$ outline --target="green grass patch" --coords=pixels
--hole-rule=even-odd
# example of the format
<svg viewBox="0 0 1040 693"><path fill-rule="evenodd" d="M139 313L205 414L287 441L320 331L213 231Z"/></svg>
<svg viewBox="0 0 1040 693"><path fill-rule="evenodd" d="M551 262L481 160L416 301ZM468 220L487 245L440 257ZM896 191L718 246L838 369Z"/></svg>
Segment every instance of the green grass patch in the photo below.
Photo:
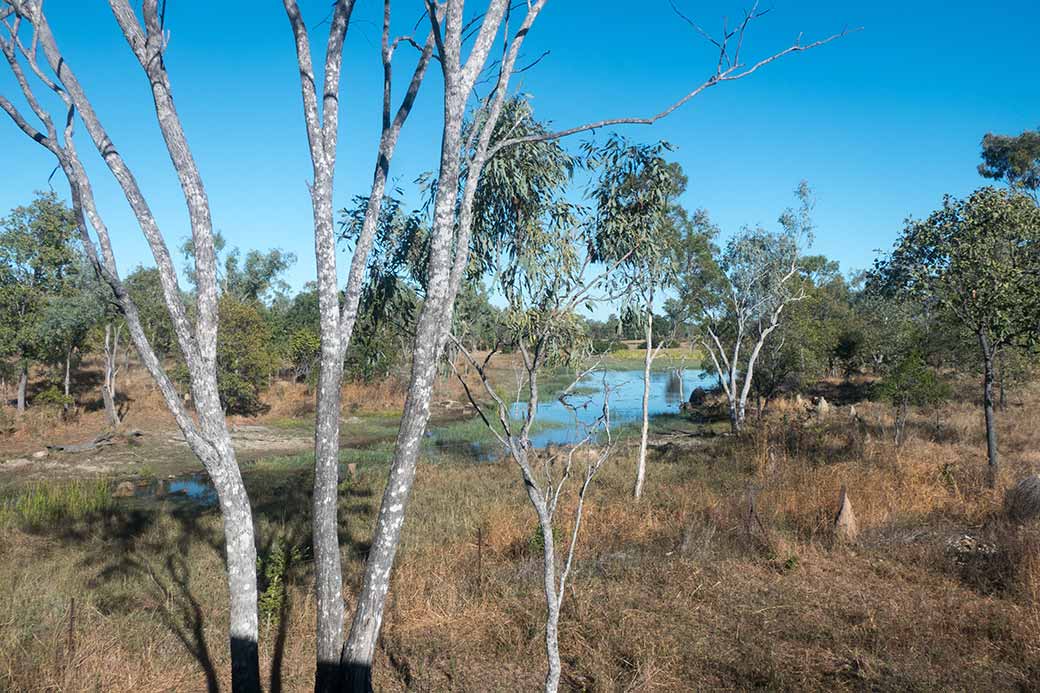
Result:
<svg viewBox="0 0 1040 693"><path fill-rule="evenodd" d="M24 528L35 529L65 523L78 521L110 509L113 503L109 482L104 479L85 479L59 482L38 482L0 501L0 526L18 525Z"/></svg>
<svg viewBox="0 0 1040 693"><path fill-rule="evenodd" d="M677 348L661 348L651 366L654 371L673 369L682 365L686 368L698 369L704 354L699 350L681 347ZM612 352L595 358L600 360L601 366L606 369L617 370L627 370L640 369L644 366L646 349L630 349L622 351Z"/></svg>

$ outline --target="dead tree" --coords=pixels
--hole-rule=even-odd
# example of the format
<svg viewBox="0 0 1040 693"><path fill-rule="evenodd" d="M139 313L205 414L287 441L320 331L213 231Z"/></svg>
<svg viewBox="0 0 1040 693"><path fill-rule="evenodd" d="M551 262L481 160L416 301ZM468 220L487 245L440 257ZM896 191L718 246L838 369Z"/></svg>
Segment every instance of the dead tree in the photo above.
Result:
<svg viewBox="0 0 1040 693"><path fill-rule="evenodd" d="M9 99L0 95L0 106L26 135L52 153L69 183L72 205L84 248L97 273L106 282L126 320L131 339L191 449L205 467L218 494L224 527L230 601L230 645L234 691L259 691L256 553L251 510L218 396L216 373L217 303L216 263L208 198L174 106L170 81L162 58L166 42L158 0L144 0L142 25L127 0L110 0L111 8L132 52L148 78L157 120L188 209L194 246L198 309L194 324L189 320L167 244L133 173L109 137L75 73L61 51L38 0L2 0L0 16L8 33L0 47L27 104L41 125L33 125ZM136 307L119 278L109 232L95 204L91 181L77 151L72 133L78 116L97 151L120 186L149 245L160 274L164 298L188 370L197 419L188 412L145 335ZM53 92L65 106L59 118L53 118L37 97L36 89Z"/></svg>

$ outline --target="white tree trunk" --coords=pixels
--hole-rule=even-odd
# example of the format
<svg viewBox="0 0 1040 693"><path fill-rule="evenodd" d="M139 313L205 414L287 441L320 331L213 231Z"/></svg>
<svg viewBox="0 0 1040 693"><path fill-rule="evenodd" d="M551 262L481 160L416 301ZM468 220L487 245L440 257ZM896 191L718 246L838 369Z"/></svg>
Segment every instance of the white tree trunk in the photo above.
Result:
<svg viewBox="0 0 1040 693"><path fill-rule="evenodd" d="M647 323L645 332L646 342L646 352L644 362L641 427L641 432L637 468L637 473L634 490L634 496L637 500L642 496L645 479L649 424L649 401L651 382L651 368L653 357L653 314L648 305L647 316Z"/></svg>
<svg viewBox="0 0 1040 693"><path fill-rule="evenodd" d="M259 691L256 555L251 511L219 400L216 378L217 301L215 256L208 200L177 115L162 56L166 43L156 0L145 0L142 10L144 27L126 0L110 0L111 8L134 54L149 79L157 119L188 208L196 254L198 317L194 326L189 322L168 248L136 180L100 122L75 75L59 49L40 4L6 0L24 23L31 23L35 40L61 86L50 83L36 64L36 52L21 51L22 58L31 65L49 93L55 93L67 106L61 118L65 128L61 139L48 113L43 110L12 52L5 52L28 104L46 127L46 134L35 131L8 101L0 99L0 105L24 133L53 153L69 181L73 207L84 248L92 264L111 289L126 318L131 337L189 445L209 473L218 496L224 522L230 604L230 643L233 691ZM120 281L108 231L96 209L90 181L75 149L72 113L79 115L91 140L122 189L153 254L160 275L164 298L188 369L198 420L189 415L145 336L137 309ZM96 232L99 253L87 225L87 220Z"/></svg>
<svg viewBox="0 0 1040 693"><path fill-rule="evenodd" d="M107 420L109 425L114 428L118 426L120 422L118 411L115 404L115 378L119 331L115 330L113 335L112 322L107 322L105 328L104 355L105 359L103 380L101 390Z"/></svg>

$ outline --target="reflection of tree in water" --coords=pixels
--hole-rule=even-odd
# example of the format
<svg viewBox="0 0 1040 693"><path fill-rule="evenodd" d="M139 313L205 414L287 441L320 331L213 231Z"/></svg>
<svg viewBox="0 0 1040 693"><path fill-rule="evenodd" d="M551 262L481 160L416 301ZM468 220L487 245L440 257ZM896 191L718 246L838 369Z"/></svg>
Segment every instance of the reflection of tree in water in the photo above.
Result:
<svg viewBox="0 0 1040 693"><path fill-rule="evenodd" d="M668 373L666 384L666 397L668 402L676 401L680 402L685 400L685 391L683 377L681 373L677 370L673 370Z"/></svg>

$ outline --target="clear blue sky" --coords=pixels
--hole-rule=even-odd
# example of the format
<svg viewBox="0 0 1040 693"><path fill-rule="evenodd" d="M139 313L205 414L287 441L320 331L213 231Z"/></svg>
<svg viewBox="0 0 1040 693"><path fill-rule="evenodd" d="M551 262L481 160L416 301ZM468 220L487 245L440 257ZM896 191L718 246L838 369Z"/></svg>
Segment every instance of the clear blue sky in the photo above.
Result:
<svg viewBox="0 0 1040 693"><path fill-rule="evenodd" d="M748 61L787 46L800 31L808 42L851 26L865 29L823 48L782 59L747 79L712 89L657 126L626 129L631 137L670 140L691 182L683 201L689 208L706 207L728 233L745 223L773 223L800 179L807 178L816 190L818 234L814 250L839 260L844 270L868 267L876 249L888 249L907 214L924 215L939 204L943 193L964 194L984 183L975 173L981 136L988 131L1014 133L1040 125L1040 79L1036 75L1037 2L1022 0L985 3L962 1L841 2L776 0L771 13L757 22L744 45ZM216 3L168 0L167 27L172 34L167 59L178 107L208 189L216 227L242 249L280 247L299 255L288 279L297 288L314 276L309 199L305 185L310 176L291 37L281 2L229 0ZM603 117L652 114L707 76L714 64L714 50L671 12L667 0L550 0L525 47L529 57L550 49L551 54L523 77L521 88L533 95L537 115L562 127ZM172 248L189 233L184 205L155 122L146 81L103 1L52 0L45 4L57 37L117 145L137 175ZM379 2L358 0L345 62L337 207L364 191L371 174L379 117ZM0 123L0 213L29 201L34 190L47 188L54 161L3 117ZM403 185L436 165L440 74L433 69L402 140L392 173ZM87 157L101 208L112 230L122 272L151 259L148 250L117 186L81 133L80 152ZM678 7L710 28L741 12L740 3L676 0ZM329 13L330 1L300 0L317 44L327 28L315 26ZM421 3L397 1L397 33L409 33ZM402 48L396 71L404 81L415 55ZM0 71L0 91L13 98L16 90L6 68ZM64 181L55 175L54 186L64 194Z"/></svg>

